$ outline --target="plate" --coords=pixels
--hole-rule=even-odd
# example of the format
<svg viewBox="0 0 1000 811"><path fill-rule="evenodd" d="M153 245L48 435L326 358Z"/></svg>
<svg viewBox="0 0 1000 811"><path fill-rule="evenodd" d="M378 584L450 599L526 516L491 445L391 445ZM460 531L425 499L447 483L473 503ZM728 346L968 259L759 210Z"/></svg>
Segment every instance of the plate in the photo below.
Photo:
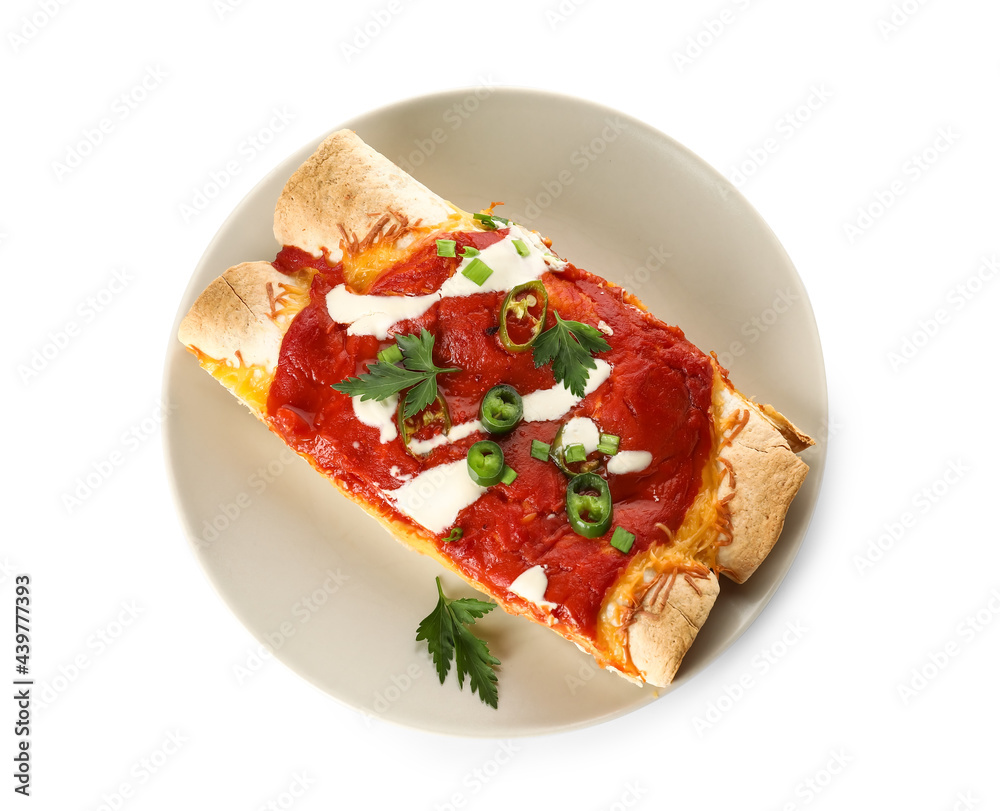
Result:
<svg viewBox="0 0 1000 811"><path fill-rule="evenodd" d="M774 234L732 185L698 157L656 129L617 111L577 98L521 89L484 87L440 93L395 104L341 123L441 195L468 211L504 200L503 214L542 232L562 256L632 290L663 320L680 325L699 347L716 350L741 390L779 408L819 441L804 457L812 469L787 518L784 533L770 557L743 587L728 582L670 689L635 686L595 666L590 658L544 627L494 611L476 625L499 660L499 710L489 708L452 678L440 685L428 655L414 639L417 624L434 607L440 565L405 548L259 424L173 338L166 362L165 393L175 410L165 426L165 450L180 517L198 559L220 595L250 632L279 660L330 696L366 714L424 730L461 735L504 737L573 729L620 716L669 695L700 672L744 632L774 594L802 542L819 492L825 458L826 383L819 337L805 288ZM319 138L285 159L239 203L206 250L181 301L173 331L203 287L237 262L273 258L277 249L272 234L273 207L286 180L323 139ZM448 572L442 580L449 595L474 596L474 591ZM247 675L257 663L247 650Z"/></svg>

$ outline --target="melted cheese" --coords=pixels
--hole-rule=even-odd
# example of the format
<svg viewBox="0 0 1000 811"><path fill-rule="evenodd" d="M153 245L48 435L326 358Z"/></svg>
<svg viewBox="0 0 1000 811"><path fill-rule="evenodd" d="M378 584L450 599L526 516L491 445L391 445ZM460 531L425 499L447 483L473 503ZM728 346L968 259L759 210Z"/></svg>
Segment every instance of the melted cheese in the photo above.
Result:
<svg viewBox="0 0 1000 811"><path fill-rule="evenodd" d="M195 348L188 347L194 352L201 366L249 407L258 417L263 418L266 408L267 397L276 371L259 364L245 364L240 356L236 366L224 359L213 358ZM294 318L309 303L309 290L315 270L307 268L289 277L288 283L280 282L281 292L275 299L275 321L286 328Z"/></svg>
<svg viewBox="0 0 1000 811"><path fill-rule="evenodd" d="M343 239L340 245L345 278L353 290L364 293L385 270L409 257L419 243L432 233L444 230L481 230L473 216L452 206L453 212L445 222L432 225L416 224L407 228L399 238L374 238L372 244L354 252ZM392 234L393 223L388 222L381 233Z"/></svg>
<svg viewBox="0 0 1000 811"><path fill-rule="evenodd" d="M638 675L628 653L627 627L632 614L641 603L647 589L658 578L672 575L702 577L711 569L716 569L717 548L731 539L728 498L719 498L720 490L730 473L726 465L719 461L722 450L742 426L737 414L721 419L723 405L719 393L725 385L716 369L713 390L712 412L713 416L712 447L702 471L701 486L680 527L672 533L660 524L665 539L634 558L620 576L602 604L598 618L597 645L603 657L628 674Z"/></svg>
<svg viewBox="0 0 1000 811"><path fill-rule="evenodd" d="M520 284L539 278L549 267L545 258L532 243L526 256L521 256L514 245L514 240L521 240L528 244L529 233L513 223L504 238L483 249L477 256L462 259L455 271L436 292L421 296L371 295L354 293L348 275L348 284L338 285L328 293L326 301L330 317L336 323L349 325L347 332L351 335L369 335L385 341L394 325L401 321L419 318L438 302L447 297L466 297L482 293L507 291ZM493 272L479 285L462 273L474 260L486 264Z"/></svg>
<svg viewBox="0 0 1000 811"><path fill-rule="evenodd" d="M262 417L266 408L267 395L275 373L259 365L241 365L234 367L225 362L211 358L195 349L195 353L201 366L205 369L217 380L250 408L258 417Z"/></svg>

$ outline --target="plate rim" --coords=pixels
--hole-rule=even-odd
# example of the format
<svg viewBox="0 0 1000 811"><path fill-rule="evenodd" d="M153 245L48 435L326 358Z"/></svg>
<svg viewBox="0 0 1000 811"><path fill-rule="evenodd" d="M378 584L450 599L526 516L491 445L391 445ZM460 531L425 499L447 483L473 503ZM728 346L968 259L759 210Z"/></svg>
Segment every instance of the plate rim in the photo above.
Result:
<svg viewBox="0 0 1000 811"><path fill-rule="evenodd" d="M539 100L554 100L621 118L648 139L668 146L736 198L739 206L782 259L785 270L790 271L804 291L805 315L818 349L818 376L823 388L816 392L819 412L827 418L814 434L819 452L810 462L809 482L814 494L800 519L801 528L785 567L769 584L746 615L742 627L723 642L715 654L693 673L684 674L667 688L636 688L636 701L623 707L556 726L526 727L517 731L504 730L502 737L532 737L580 729L616 720L674 693L723 656L757 621L789 574L813 525L826 468L828 444L829 388L821 336L812 303L797 267L769 224L745 196L720 171L676 139L647 122L600 102L567 93L514 85L477 85L459 86L395 100L357 115L284 153L272 167L241 198L219 225L199 256L178 303L167 342L161 385L164 396L169 396L175 365L188 355L176 340L179 323L203 286L203 266L247 208L260 195L263 188L288 175L287 166L295 154L310 154L330 133L343 128L355 129L361 122L452 99L488 86L491 93L510 97L531 96ZM193 557L218 598L256 642L265 643L226 594L218 573L208 565L188 524L192 521L182 495L175 460L176 420L166 420L160 437L165 467L176 512ZM498 739L498 733L478 728L472 719L468 730L417 725L389 714L375 716L368 708L336 695L285 660L277 650L272 657L325 696L362 715L408 729L461 738Z"/></svg>

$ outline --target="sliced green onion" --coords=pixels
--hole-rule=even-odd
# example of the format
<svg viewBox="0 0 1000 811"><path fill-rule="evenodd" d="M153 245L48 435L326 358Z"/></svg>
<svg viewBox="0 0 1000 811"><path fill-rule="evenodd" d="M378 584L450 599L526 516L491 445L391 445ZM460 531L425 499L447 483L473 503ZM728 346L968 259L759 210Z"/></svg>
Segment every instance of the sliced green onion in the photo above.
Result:
<svg viewBox="0 0 1000 811"><path fill-rule="evenodd" d="M522 257L526 257L530 254L530 250L524 241L520 239L513 239L512 243L517 251L518 254Z"/></svg>
<svg viewBox="0 0 1000 811"><path fill-rule="evenodd" d="M635 535L622 527L617 525L610 541L611 546L617 549L623 553L628 553L632 547L635 540Z"/></svg>
<svg viewBox="0 0 1000 811"><path fill-rule="evenodd" d="M583 473L572 478L567 485L566 498L567 519L574 532L586 538L595 538L605 534L611 525L613 514L612 499L607 481L595 473Z"/></svg>
<svg viewBox="0 0 1000 811"><path fill-rule="evenodd" d="M504 457L501 447L494 442L488 440L484 440L471 445L467 455L467 467L471 478L478 485L487 487L500 483L505 471Z"/></svg>
<svg viewBox="0 0 1000 811"><path fill-rule="evenodd" d="M500 482L506 485L510 485L514 482L518 475L514 469L505 465Z"/></svg>
<svg viewBox="0 0 1000 811"><path fill-rule="evenodd" d="M480 254L480 251L474 247L470 246L463 246L461 253L461 258L469 258L474 257Z"/></svg>
<svg viewBox="0 0 1000 811"><path fill-rule="evenodd" d="M462 271L464 275L476 284L482 286L493 272L493 270L481 260L474 257L467 267Z"/></svg>
<svg viewBox="0 0 1000 811"><path fill-rule="evenodd" d="M403 355L398 345L392 344L379 351L377 355L378 360L391 364L399 362L403 360Z"/></svg>
<svg viewBox="0 0 1000 811"><path fill-rule="evenodd" d="M618 452L620 441L620 437L612 434L601 433L599 443L596 449L601 453L614 456Z"/></svg>
<svg viewBox="0 0 1000 811"><path fill-rule="evenodd" d="M601 462L599 458L588 458L585 446L579 443L575 443L578 447L570 455L569 448L564 442L563 436L568 422L564 422L559 426L552 443L550 458L562 472L571 478L579 474L592 472L600 466Z"/></svg>
<svg viewBox="0 0 1000 811"><path fill-rule="evenodd" d="M437 252L437 256L442 257L456 257L456 240L439 239L436 240Z"/></svg>
<svg viewBox="0 0 1000 811"><path fill-rule="evenodd" d="M506 225L510 225L510 219L497 215L491 215L494 221L502 223Z"/></svg>
<svg viewBox="0 0 1000 811"><path fill-rule="evenodd" d="M511 432L521 422L523 415L523 401L518 392L511 386L503 384L492 387L482 401L480 409L480 420L486 430L492 434L505 434Z"/></svg>
<svg viewBox="0 0 1000 811"><path fill-rule="evenodd" d="M531 445L531 449L530 453L531 457L540 461L548 461L548 459L551 448L549 444L536 439L533 439Z"/></svg>
<svg viewBox="0 0 1000 811"><path fill-rule="evenodd" d="M459 527L454 527L449 534L444 540L445 543L448 543L456 541L462 538L464 533L463 529Z"/></svg>
<svg viewBox="0 0 1000 811"><path fill-rule="evenodd" d="M496 230L498 226L491 215L479 213L473 214L473 218L479 221L486 230Z"/></svg>

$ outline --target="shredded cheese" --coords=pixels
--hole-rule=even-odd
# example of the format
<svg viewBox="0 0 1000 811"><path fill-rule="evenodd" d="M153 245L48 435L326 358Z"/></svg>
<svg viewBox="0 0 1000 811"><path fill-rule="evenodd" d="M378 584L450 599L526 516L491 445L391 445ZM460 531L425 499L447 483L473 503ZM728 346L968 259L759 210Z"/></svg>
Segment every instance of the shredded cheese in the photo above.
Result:
<svg viewBox="0 0 1000 811"><path fill-rule="evenodd" d="M445 222L427 225L405 221L400 214L384 215L373 224L371 230L360 238L353 234L342 233L343 268L345 280L355 293L366 293L376 279L388 269L409 257L415 249L415 245L430 235L442 231L481 230L481 226L468 213L455 209Z"/></svg>
<svg viewBox="0 0 1000 811"><path fill-rule="evenodd" d="M702 472L701 488L678 530L672 532L664 525L657 525L664 535L663 542L655 544L632 560L602 603L598 617L597 646L608 661L627 675L639 675L628 653L627 629L632 615L642 603L648 589L663 576L668 577L667 588L671 588L676 578L682 576L697 590L697 579L707 577L710 570L718 571L716 557L718 548L733 542L729 505L735 486L735 474L731 465L721 454L749 422L750 412L738 410L720 418L723 406L719 393L726 384L716 369L712 407L712 448ZM720 498L720 492L726 483L730 492Z"/></svg>
<svg viewBox="0 0 1000 811"><path fill-rule="evenodd" d="M223 360L210 357L196 348L192 348L201 366L250 408L256 416L263 419L266 409L267 396L276 370L269 370L259 364L246 364L237 351L239 364L235 366ZM274 291L273 286L268 282L268 294L271 307L270 318L285 326L309 303L309 291L312 279L316 271L308 267L289 277L289 281L279 283L280 291Z"/></svg>

